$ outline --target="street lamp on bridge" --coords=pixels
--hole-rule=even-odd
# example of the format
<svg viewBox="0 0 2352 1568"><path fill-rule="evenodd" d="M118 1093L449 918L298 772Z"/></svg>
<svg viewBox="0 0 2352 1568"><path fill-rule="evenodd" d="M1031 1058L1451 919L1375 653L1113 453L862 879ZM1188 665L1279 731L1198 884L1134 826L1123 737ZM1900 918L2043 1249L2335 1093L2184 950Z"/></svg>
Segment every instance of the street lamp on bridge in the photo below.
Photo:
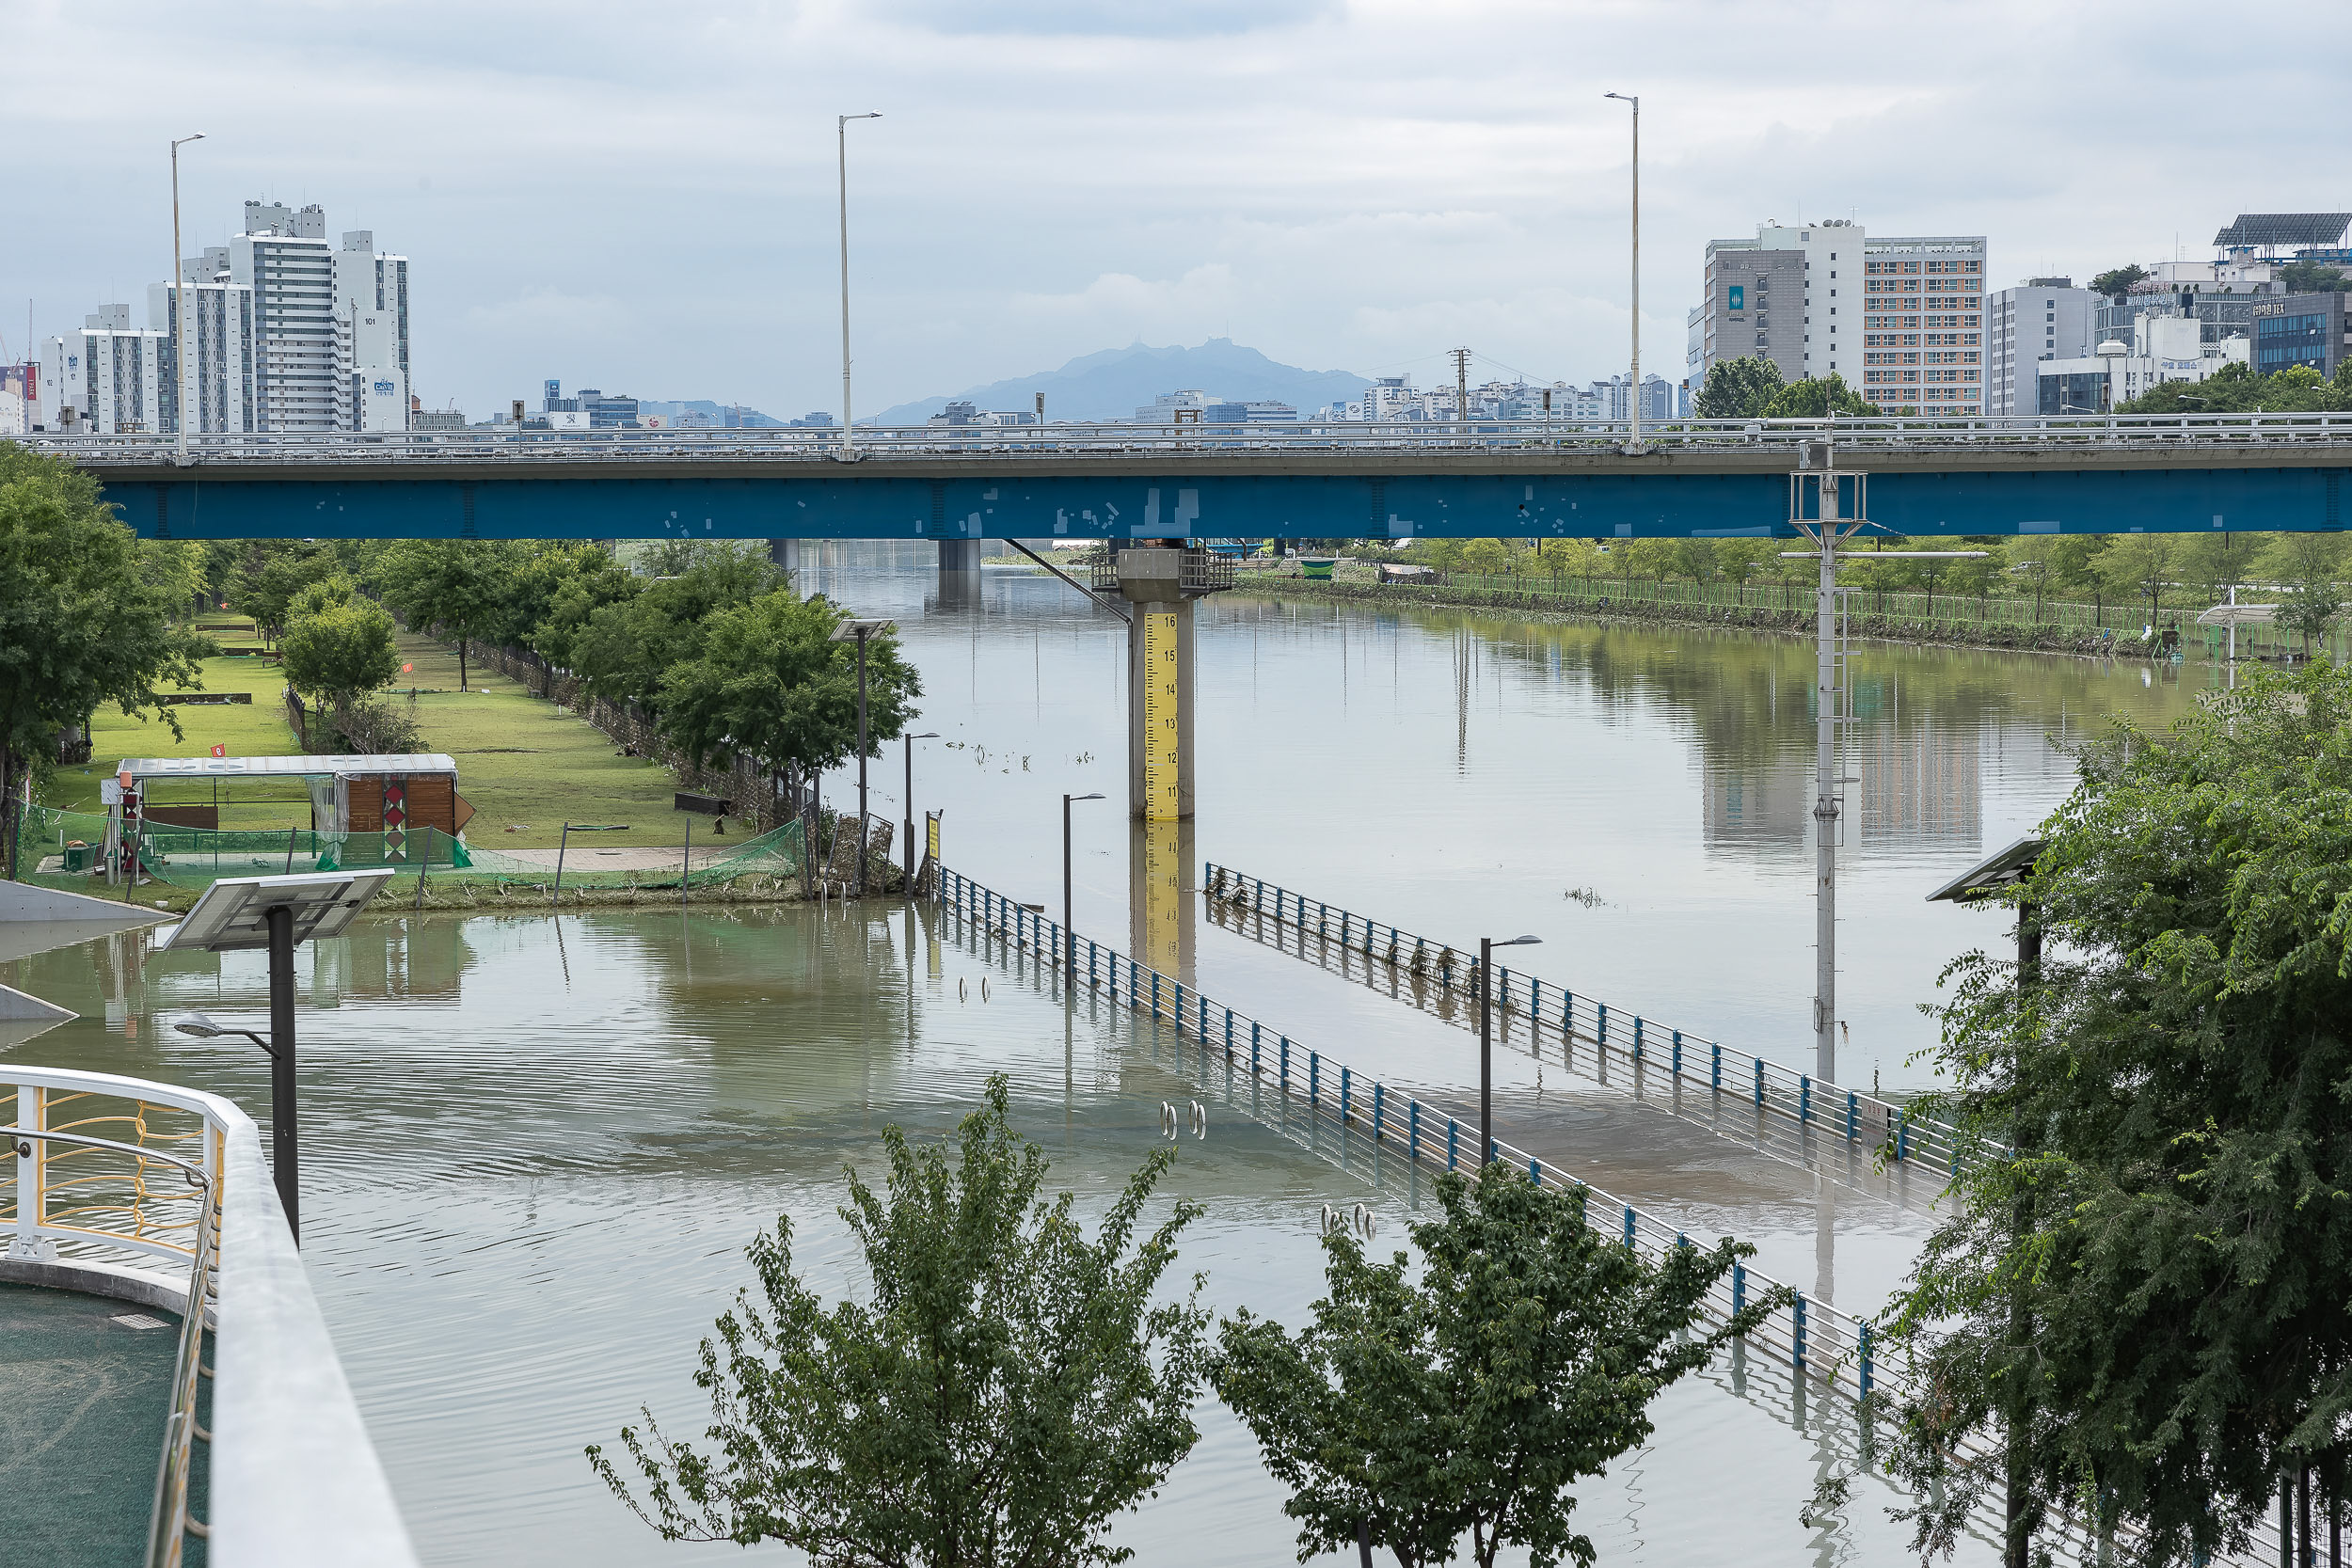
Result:
<svg viewBox="0 0 2352 1568"><path fill-rule="evenodd" d="M1639 96L1609 92L1604 98L1628 103L1631 109L1631 356L1629 396L1630 429L1629 450L1637 452L1642 449L1641 381L1639 366L1640 307L1639 302Z"/></svg>
<svg viewBox="0 0 2352 1568"><path fill-rule="evenodd" d="M850 120L881 119L879 112L837 116L840 234L842 354L842 414L844 451L853 452L853 423L851 414L851 371L849 300L849 245L847 221L846 167L846 126Z"/></svg>
<svg viewBox="0 0 2352 1568"><path fill-rule="evenodd" d="M181 234L178 172L178 147L204 137L201 133L170 141L173 231L173 263L170 275L176 305L174 327L174 402L178 457L184 463L188 455L188 394L192 379L188 364L187 300L184 264L181 258Z"/></svg>

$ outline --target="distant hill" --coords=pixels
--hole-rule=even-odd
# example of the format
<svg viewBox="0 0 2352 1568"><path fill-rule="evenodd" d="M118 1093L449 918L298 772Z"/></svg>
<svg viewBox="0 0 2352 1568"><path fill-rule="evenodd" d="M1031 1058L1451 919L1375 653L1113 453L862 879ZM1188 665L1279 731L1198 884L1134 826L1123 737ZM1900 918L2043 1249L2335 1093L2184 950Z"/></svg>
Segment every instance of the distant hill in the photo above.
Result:
<svg viewBox="0 0 2352 1568"><path fill-rule="evenodd" d="M1279 363L1227 339L1212 339L1198 347L1133 345L1079 356L1057 370L972 388L954 394L901 404L858 422L895 426L918 425L951 401L970 401L982 411L1031 411L1036 392L1045 393L1047 420L1127 420L1160 393L1197 388L1231 401L1278 401L1295 406L1304 418L1325 404L1356 397L1370 384L1366 378L1340 371L1311 371Z"/></svg>
<svg viewBox="0 0 2352 1568"><path fill-rule="evenodd" d="M734 414L739 405L720 404L710 400L663 401L640 399L639 404L640 415L654 415L675 420L691 411L716 422L723 422L723 417ZM744 406L740 411L741 428L779 427L784 421Z"/></svg>

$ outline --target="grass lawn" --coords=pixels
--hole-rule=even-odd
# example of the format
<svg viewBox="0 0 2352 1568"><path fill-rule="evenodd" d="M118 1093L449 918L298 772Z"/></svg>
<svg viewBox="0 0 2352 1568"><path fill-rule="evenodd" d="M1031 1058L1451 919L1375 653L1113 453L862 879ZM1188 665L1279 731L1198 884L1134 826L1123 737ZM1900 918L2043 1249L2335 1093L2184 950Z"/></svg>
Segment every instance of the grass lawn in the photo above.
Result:
<svg viewBox="0 0 2352 1568"><path fill-rule="evenodd" d="M404 632L399 639L403 663L413 666L392 695L403 698L410 681L418 689L417 710L426 750L450 753L458 765L458 791L478 812L466 830L469 846L489 850L555 846L564 822L627 825L628 832L593 833L586 842L597 847L681 845L691 822L695 846L741 842L742 825L734 821L725 839L713 836L711 819L674 810L676 779L666 768L644 758L620 756L617 745L600 731L493 669L468 660L468 692L458 691L458 660L453 648Z"/></svg>
<svg viewBox="0 0 2352 1568"><path fill-rule="evenodd" d="M643 757L624 757L606 735L496 671L469 660L467 690L460 692L455 651L421 636L399 634L403 671L388 696L403 704L412 689L424 751L450 753L458 765L458 792L477 810L466 832L469 845L489 849L553 847L564 822L626 825L628 832L594 833L584 842L601 847L680 845L691 828L696 847L740 843L746 830L737 821L723 838L713 833L711 819L673 809L676 780L667 768ZM205 756L218 743L232 756L297 754L299 746L284 716L278 665L257 656L205 659L201 690L253 692L253 705L183 706L177 709L184 736L176 741L162 723L103 710L94 720L92 763L61 769L40 798L41 803L65 810L99 812L98 786L122 757ZM242 781L221 803L223 827L309 827L309 797L298 780ZM211 786L183 783L153 796L155 803L210 803ZM209 632L223 647L261 646L251 633Z"/></svg>
<svg viewBox="0 0 2352 1568"><path fill-rule="evenodd" d="M182 705L175 709L183 735L175 740L168 726L151 718L124 716L117 707L102 707L92 721L93 753L88 766L61 768L39 798L42 804L72 811L100 813L99 784L124 757L205 757L215 744L225 745L229 755L287 755L300 750L281 705L282 677L276 660L259 657L260 639L248 630L207 632L222 648L252 648L255 656L206 658L199 687L170 689L252 693L252 705ZM271 798L249 800L231 799L223 805L223 826L309 826L310 809L299 785L274 780L243 785L240 792ZM156 797L158 803L211 803L211 789L185 784Z"/></svg>

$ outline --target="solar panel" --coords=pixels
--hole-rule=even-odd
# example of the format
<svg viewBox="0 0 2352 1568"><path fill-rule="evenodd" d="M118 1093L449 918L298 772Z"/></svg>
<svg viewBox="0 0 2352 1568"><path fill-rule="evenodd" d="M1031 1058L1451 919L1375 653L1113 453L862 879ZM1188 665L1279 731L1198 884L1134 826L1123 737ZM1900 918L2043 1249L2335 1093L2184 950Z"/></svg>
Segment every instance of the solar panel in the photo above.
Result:
<svg viewBox="0 0 2352 1568"><path fill-rule="evenodd" d="M2352 213L2315 213L2312 214L2241 214L2234 222L2219 230L2213 243L2217 246L2332 246L2340 244L2347 227L2352 227Z"/></svg>

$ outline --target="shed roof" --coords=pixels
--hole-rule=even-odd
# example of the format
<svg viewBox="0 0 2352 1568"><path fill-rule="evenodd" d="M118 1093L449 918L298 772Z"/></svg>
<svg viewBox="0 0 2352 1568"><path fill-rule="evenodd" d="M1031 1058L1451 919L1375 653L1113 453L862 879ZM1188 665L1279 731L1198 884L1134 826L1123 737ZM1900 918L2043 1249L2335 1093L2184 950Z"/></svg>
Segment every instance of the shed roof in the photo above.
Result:
<svg viewBox="0 0 2352 1568"><path fill-rule="evenodd" d="M170 758L125 758L119 764L117 773L141 779L169 778L302 777L391 774L396 775L455 773L458 768L451 755L439 753L310 755Z"/></svg>

